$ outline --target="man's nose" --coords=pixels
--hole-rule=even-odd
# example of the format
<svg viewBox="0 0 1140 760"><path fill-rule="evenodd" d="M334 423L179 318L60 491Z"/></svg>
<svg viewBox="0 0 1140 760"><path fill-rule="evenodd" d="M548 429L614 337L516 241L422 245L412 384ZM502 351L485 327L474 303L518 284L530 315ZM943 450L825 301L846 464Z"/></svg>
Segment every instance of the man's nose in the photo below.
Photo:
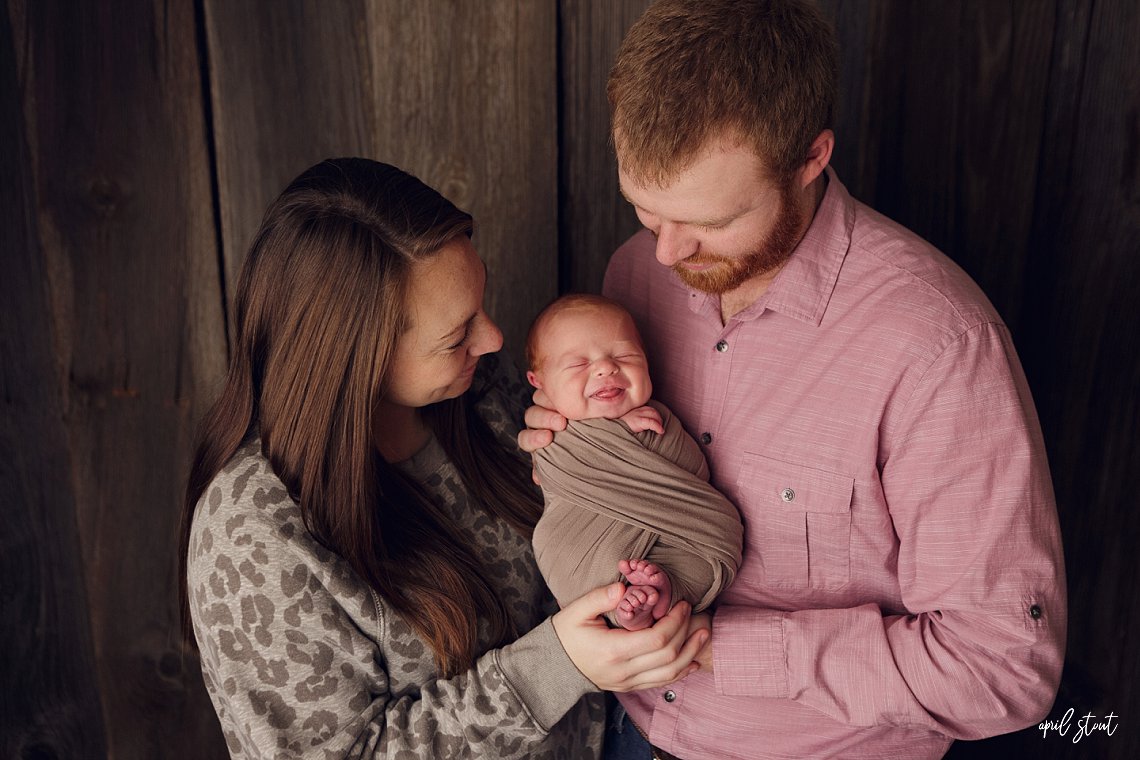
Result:
<svg viewBox="0 0 1140 760"><path fill-rule="evenodd" d="M696 253L698 247L696 239L679 225L674 223L664 222L658 230L655 255L658 261L667 266L672 266Z"/></svg>

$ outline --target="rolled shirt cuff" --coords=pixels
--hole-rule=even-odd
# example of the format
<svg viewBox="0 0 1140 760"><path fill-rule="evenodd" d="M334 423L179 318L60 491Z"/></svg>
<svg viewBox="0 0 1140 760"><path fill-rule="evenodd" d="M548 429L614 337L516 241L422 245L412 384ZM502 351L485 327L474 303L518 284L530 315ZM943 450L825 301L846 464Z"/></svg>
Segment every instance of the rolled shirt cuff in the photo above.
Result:
<svg viewBox="0 0 1140 760"><path fill-rule="evenodd" d="M727 696L741 696L771 698L785 698L789 696L787 659L784 626L785 616L780 612L733 605L721 605L713 617L712 651L714 678L717 693Z"/></svg>
<svg viewBox="0 0 1140 760"><path fill-rule="evenodd" d="M547 618L544 622L512 643L495 652L495 660L511 687L535 722L545 731L549 731L584 694L598 691L597 687L578 670L566 653L557 636L551 619Z"/></svg>

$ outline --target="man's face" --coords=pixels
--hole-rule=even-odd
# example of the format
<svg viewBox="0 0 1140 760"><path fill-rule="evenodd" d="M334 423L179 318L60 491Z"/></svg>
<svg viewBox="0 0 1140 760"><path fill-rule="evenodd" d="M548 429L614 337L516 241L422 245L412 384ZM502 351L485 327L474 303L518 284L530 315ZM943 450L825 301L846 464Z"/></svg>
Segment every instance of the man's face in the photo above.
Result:
<svg viewBox="0 0 1140 760"><path fill-rule="evenodd" d="M640 221L657 239L656 257L661 263L671 267L688 286L713 294L730 293L750 280L775 270L788 258L802 234L804 215L795 202L791 181L777 182L768 178L761 161L752 149L723 138L712 140L699 157L666 187L637 185L618 167L621 191L634 207Z"/></svg>

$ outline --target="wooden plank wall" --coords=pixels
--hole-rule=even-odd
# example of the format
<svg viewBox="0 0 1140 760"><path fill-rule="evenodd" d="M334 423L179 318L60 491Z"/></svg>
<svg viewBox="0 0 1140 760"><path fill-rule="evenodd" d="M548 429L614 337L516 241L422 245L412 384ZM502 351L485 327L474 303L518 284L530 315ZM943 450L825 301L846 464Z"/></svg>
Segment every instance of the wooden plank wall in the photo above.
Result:
<svg viewBox="0 0 1140 760"><path fill-rule="evenodd" d="M555 6L517 0L471 3L432 1L313 3L257 3L204 0L226 278L232 284L266 205L303 169L330 156L361 155L394 164L418 176L476 217L475 245L488 266L487 308L503 329L507 346L520 347L531 316L556 294L557 282L556 20Z"/></svg>
<svg viewBox="0 0 1140 760"><path fill-rule="evenodd" d="M0 343L0 487L7 496L0 550L0 753L7 757L224 758L224 747L193 659L177 655L174 532L193 425L215 391L226 361L226 304L245 250L267 203L297 172L329 155L366 155L408 168L477 216L476 244L489 266L488 305L516 353L531 315L559 290L597 290L610 251L637 227L617 188L604 99L604 80L621 36L649 0L488 0L223 1L86 3L7 1L0 23L0 215L3 220ZM1138 641L1129 624L1140 616L1136 553L1140 467L1136 393L1140 380L1140 168L1140 11L1131 0L953 0L820 0L842 39L843 70L835 166L853 194L937 243L979 280L1014 331L1045 429L1066 542L1072 617L1068 663L1056 709L1121 715L1116 737L1093 737L1078 745L1031 730L983 742L955 744L952 756L1140 757Z"/></svg>
<svg viewBox="0 0 1140 760"><path fill-rule="evenodd" d="M4 510L4 530L0 532L0 584L3 588L0 616L4 619L0 667L0 752L5 756L81 756L87 747L94 756L106 747L102 721L85 719L100 714L100 702L76 517L76 493L70 478L60 476L70 469L67 433L62 417L61 379L52 353L52 311L45 282L48 274L35 219L37 205L29 149L25 136L9 18L0 13L0 174L0 229L4 229L4 248L18 255L5 255L0 285L0 353L0 388L4 405L0 425L0 478L7 503L16 506Z"/></svg>
<svg viewBox="0 0 1140 760"><path fill-rule="evenodd" d="M209 747L217 732L195 662L182 660L177 624L175 526L190 450L191 427L202 411L202 392L221 375L225 361L215 233L193 6L185 3L73 3L12 1L7 6L4 79L19 82L21 107L3 112L22 137L0 148L17 160L26 232L6 246L4 272L36 273L39 281L21 283L28 292L3 308L25 344L3 359L6 368L28 361L37 378L12 390L39 395L38 425L6 431L20 435L22 470L4 478L4 491L44 496L17 504L17 523L34 527L20 552L26 562L4 578L5 585L31 574L43 581L27 595L18 615L6 610L4 658L13 657L45 681L22 681L26 725L6 731L1 743L10 757L161 757L171 748ZM5 701L20 704L4 682ZM4 427L12 423L5 394ZM38 501L51 508L41 519Z"/></svg>

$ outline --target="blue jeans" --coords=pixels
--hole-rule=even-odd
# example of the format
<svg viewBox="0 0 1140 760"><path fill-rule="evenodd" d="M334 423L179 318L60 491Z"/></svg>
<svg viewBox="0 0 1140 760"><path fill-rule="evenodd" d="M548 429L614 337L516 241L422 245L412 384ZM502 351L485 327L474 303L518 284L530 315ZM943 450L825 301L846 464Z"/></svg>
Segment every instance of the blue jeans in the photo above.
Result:
<svg viewBox="0 0 1140 760"><path fill-rule="evenodd" d="M603 760L652 760L652 751L649 744L637 729L621 704L610 695L612 703L608 712L604 745Z"/></svg>

